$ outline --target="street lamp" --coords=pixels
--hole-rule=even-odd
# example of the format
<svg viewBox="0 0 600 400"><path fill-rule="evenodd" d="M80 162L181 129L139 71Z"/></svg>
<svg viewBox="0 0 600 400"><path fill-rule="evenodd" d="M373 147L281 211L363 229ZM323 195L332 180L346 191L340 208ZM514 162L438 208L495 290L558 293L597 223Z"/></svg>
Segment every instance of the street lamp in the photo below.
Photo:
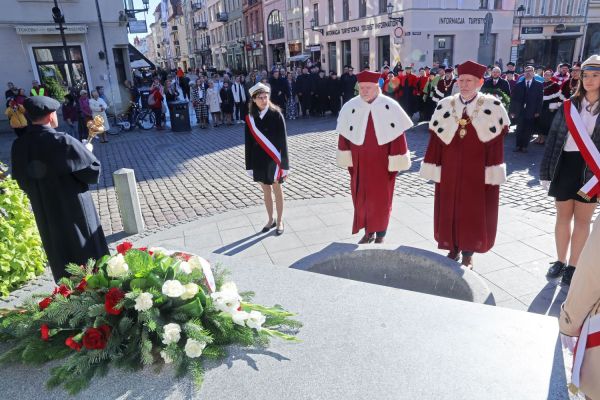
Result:
<svg viewBox="0 0 600 400"><path fill-rule="evenodd" d="M73 67L71 61L71 57L70 50L67 45L65 34L65 28L63 24L65 24L65 19L64 15L58 6L57 0L54 0L54 7L52 7L52 16L55 23L59 25L58 29L60 33L64 51L67 63L67 67L69 78L67 82L68 88L70 83L71 87L75 84L74 80L74 76Z"/></svg>
<svg viewBox="0 0 600 400"><path fill-rule="evenodd" d="M312 31L316 31L321 33L321 35L324 35L324 29L322 28L316 28L317 24L315 18L314 20L314 16L310 21L311 29Z"/></svg>
<svg viewBox="0 0 600 400"><path fill-rule="evenodd" d="M388 20L394 22L399 22L400 26L403 26L404 18L402 17L393 17L392 14L394 6L390 3L388 3L386 9L387 7L387 12Z"/></svg>
<svg viewBox="0 0 600 400"><path fill-rule="evenodd" d="M521 53L523 46L521 43L521 33L522 21L525 11L525 7L522 3L516 10L516 14L519 19L518 38L517 56L517 60L518 64L522 67L522 62Z"/></svg>

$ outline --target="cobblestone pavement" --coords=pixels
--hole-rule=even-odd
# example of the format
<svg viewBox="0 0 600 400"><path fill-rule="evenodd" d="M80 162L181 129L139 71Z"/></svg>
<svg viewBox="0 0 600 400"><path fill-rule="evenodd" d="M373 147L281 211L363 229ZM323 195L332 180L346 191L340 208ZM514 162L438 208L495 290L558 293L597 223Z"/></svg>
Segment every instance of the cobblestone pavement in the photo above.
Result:
<svg viewBox="0 0 600 400"><path fill-rule="evenodd" d="M243 124L204 130L196 128L190 133L180 133L149 131L126 132L109 138L109 144L95 143L94 152L101 161L103 169L99 184L93 188L93 196L105 231L111 240L124 235L111 173L123 167L135 169L143 216L147 229L156 229L187 220L235 209L261 204L261 191L244 172ZM336 139L334 117L298 119L288 123L289 149L292 171L284 191L288 199L324 198L349 195L349 183L348 172L335 166ZM532 144L528 154L513 153L514 135L507 136L505 154L509 177L501 192L501 203L515 208L548 214L554 214L553 202L544 193L537 180L538 165L544 147ZM429 140L425 125L421 125L407 132L408 143L413 156L413 165L410 171L399 175L396 195L426 197L433 196L433 186L418 177L418 168ZM1 134L0 139L0 160L9 163L13 134Z"/></svg>

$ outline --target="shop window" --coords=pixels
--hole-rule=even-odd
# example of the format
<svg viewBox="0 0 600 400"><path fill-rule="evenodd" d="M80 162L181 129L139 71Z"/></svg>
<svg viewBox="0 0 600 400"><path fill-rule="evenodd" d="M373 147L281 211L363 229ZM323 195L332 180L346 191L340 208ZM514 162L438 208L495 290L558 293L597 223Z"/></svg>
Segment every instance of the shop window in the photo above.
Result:
<svg viewBox="0 0 600 400"><path fill-rule="evenodd" d="M66 54L62 46L53 46L49 47L33 47L34 59L38 73L40 82L47 88L49 96L61 101L71 88L78 92L83 89L89 91L84 62L80 46L69 46L70 64L72 68L73 77L69 75L68 62L66 58Z"/></svg>
<svg viewBox="0 0 600 400"><path fill-rule="evenodd" d="M437 34L434 38L434 47L433 62L441 65L452 66L453 64L453 36L437 36Z"/></svg>
<svg viewBox="0 0 600 400"><path fill-rule="evenodd" d="M378 48L378 63L377 68L382 68L386 60L390 66L390 35L385 36L381 36L377 38Z"/></svg>
<svg viewBox="0 0 600 400"><path fill-rule="evenodd" d="M353 64L351 59L352 57L351 44L351 40L341 41L342 49L342 61L344 66Z"/></svg>
<svg viewBox="0 0 600 400"><path fill-rule="evenodd" d="M337 74L337 47L336 42L330 42L332 43L328 43L328 55L329 59L328 61L329 71L335 71Z"/></svg>
<svg viewBox="0 0 600 400"><path fill-rule="evenodd" d="M362 70L366 67L368 66L370 67L369 63L370 57L370 47L369 43L370 39L366 38L367 39L359 39L359 69Z"/></svg>

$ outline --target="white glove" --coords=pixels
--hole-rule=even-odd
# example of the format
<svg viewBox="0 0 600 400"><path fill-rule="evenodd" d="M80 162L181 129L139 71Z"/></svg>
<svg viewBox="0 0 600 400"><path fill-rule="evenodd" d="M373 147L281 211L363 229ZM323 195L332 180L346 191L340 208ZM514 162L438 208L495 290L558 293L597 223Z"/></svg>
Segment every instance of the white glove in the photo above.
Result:
<svg viewBox="0 0 600 400"><path fill-rule="evenodd" d="M550 181L545 180L541 180L540 183L544 190L547 191L549 190L550 186Z"/></svg>
<svg viewBox="0 0 600 400"><path fill-rule="evenodd" d="M91 152L93 152L93 146L91 142L87 143L86 142L85 147Z"/></svg>

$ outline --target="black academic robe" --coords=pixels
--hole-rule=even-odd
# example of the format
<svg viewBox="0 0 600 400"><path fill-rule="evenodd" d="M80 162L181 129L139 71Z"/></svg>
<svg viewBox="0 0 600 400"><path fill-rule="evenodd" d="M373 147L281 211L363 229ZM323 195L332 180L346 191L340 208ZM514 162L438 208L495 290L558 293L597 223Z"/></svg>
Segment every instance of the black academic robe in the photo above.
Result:
<svg viewBox="0 0 600 400"><path fill-rule="evenodd" d="M270 185L274 183L277 164L265 151L257 141L253 135L247 123L245 129L245 159L246 171L252 176L254 181ZM289 170L289 163L285 122L283 115L279 112L270 108L261 119L256 109L253 116L257 128L279 152L281 156L281 170ZM282 178L278 183L283 183Z"/></svg>
<svg viewBox="0 0 600 400"><path fill-rule="evenodd" d="M89 184L97 184L100 172L100 162L81 142L66 134L45 126L31 125L25 134L15 140L12 147L12 176L29 198L47 257L55 280L68 276L64 268L68 263L83 264L90 258L97 259L110 253L89 189Z"/></svg>

